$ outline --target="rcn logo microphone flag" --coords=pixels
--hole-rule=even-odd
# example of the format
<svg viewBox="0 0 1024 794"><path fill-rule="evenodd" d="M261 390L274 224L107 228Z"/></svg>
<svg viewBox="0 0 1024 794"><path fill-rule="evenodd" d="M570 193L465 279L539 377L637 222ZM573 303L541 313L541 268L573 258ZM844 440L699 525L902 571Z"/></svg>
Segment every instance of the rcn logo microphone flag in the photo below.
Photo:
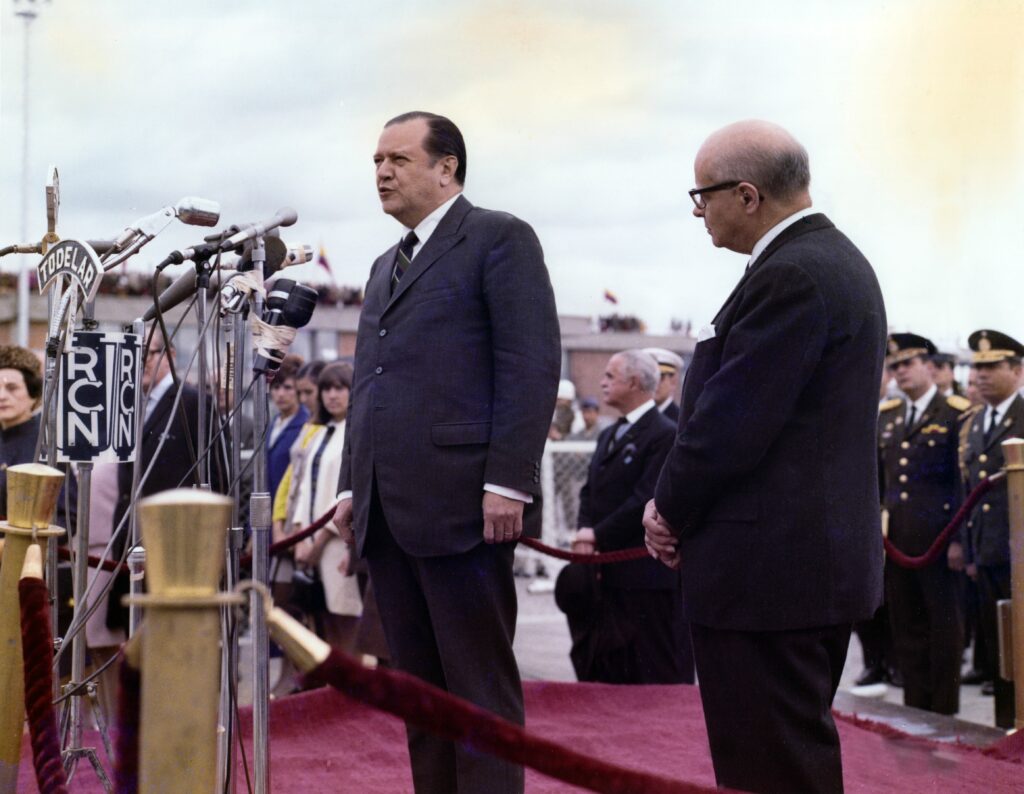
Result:
<svg viewBox="0 0 1024 794"><path fill-rule="evenodd" d="M58 388L57 425L57 461L62 462L130 462L134 460L138 423L136 413L136 395L141 376L141 348L139 338L136 334L78 331L73 333L71 346L62 355Z"/></svg>

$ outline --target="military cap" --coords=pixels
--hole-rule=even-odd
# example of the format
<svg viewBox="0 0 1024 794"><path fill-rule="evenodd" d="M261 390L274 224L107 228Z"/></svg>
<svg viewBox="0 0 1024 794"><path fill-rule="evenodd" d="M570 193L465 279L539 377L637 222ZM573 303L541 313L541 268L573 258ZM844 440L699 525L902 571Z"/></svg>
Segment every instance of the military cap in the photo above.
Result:
<svg viewBox="0 0 1024 794"><path fill-rule="evenodd" d="M580 401L580 410L592 409L596 410L600 408L598 400L592 397L587 397Z"/></svg>
<svg viewBox="0 0 1024 794"><path fill-rule="evenodd" d="M955 354L939 352L932 355L932 362L939 367L946 366L955 367L958 360Z"/></svg>
<svg viewBox="0 0 1024 794"><path fill-rule="evenodd" d="M973 332L968 339L968 345L973 352L972 359L972 364L994 364L1005 360L1024 357L1024 345L1006 334L993 330L984 329Z"/></svg>
<svg viewBox="0 0 1024 794"><path fill-rule="evenodd" d="M937 353L937 348L931 341L922 336L910 333L896 333L889 335L886 345L887 354L885 360L886 366L892 366L900 362L909 360L915 357L929 358Z"/></svg>
<svg viewBox="0 0 1024 794"><path fill-rule="evenodd" d="M653 357L658 365L660 372L666 374L674 374L680 372L683 367L683 359L675 353L663 348L650 347L642 350Z"/></svg>

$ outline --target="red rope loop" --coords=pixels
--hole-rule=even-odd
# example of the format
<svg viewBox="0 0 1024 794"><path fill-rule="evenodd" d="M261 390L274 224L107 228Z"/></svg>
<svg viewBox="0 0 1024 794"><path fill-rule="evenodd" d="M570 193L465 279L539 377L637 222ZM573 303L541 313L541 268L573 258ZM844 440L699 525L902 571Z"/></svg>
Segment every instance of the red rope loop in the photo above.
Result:
<svg viewBox="0 0 1024 794"><path fill-rule="evenodd" d="M549 546L534 538L520 537L519 542L528 547L552 557L572 562L588 564L609 564L642 559L650 556L645 546L607 552L600 552L592 554L579 554Z"/></svg>
<svg viewBox="0 0 1024 794"><path fill-rule="evenodd" d="M41 794L67 794L67 780L61 757L61 751L57 722L51 699L53 651L49 613L49 590L42 579L30 577L19 580L22 645L24 667L25 705L28 718L37 784Z"/></svg>
<svg viewBox="0 0 1024 794"><path fill-rule="evenodd" d="M709 794L726 790L713 787L673 780L657 775L629 769L580 753L528 732L523 728L403 672L383 668L369 669L337 649L332 649L330 656L309 676L332 686L348 696L393 715L445 739L458 742L516 764L528 766L546 775L589 790L611 794L642 792L646 794Z"/></svg>
<svg viewBox="0 0 1024 794"><path fill-rule="evenodd" d="M999 482L1005 478L1005 472L1000 471L982 480L967 498L949 523L935 539L930 547L922 556L910 556L899 550L885 537L884 546L887 556L898 566L914 570L922 569L933 563L946 548L950 539L980 500Z"/></svg>

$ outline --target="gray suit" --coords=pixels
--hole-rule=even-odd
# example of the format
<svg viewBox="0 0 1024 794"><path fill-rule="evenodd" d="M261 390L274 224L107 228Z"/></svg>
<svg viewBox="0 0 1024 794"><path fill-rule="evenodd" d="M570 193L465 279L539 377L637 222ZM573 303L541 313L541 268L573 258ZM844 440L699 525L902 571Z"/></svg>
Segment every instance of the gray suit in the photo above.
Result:
<svg viewBox="0 0 1024 794"><path fill-rule="evenodd" d="M476 208L459 196L416 256L392 293L390 282L398 246L386 251L372 266L361 315L340 489L353 491L353 521L358 553L367 558L391 651L397 666L518 723L523 721L521 686L512 647L517 602L512 571L513 544L483 544L482 502L485 483L514 489L534 496L523 517L527 526L540 522L540 461L554 404L560 369L559 331L554 299L539 243L530 226L510 215ZM408 741L417 791L522 791L522 770L410 729Z"/></svg>

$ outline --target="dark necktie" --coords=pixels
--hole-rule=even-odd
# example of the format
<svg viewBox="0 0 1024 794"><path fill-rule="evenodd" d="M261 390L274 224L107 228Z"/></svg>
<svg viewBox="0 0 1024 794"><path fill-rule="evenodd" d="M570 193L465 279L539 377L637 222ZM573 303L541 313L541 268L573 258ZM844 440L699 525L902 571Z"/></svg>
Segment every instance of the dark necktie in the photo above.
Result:
<svg viewBox="0 0 1024 794"><path fill-rule="evenodd" d="M911 404L910 412L906 427L908 432L911 430L916 421L916 404Z"/></svg>
<svg viewBox="0 0 1024 794"><path fill-rule="evenodd" d="M316 451L310 463L310 475L311 479L310 500L310 506L311 516L315 508L315 501L317 493L317 483L319 470L322 456L333 435L337 428L335 424L328 424L323 439Z"/></svg>
<svg viewBox="0 0 1024 794"><path fill-rule="evenodd" d="M989 423L984 433L984 440L986 443L989 441L998 425L998 413L996 409L992 409L989 418Z"/></svg>
<svg viewBox="0 0 1024 794"><path fill-rule="evenodd" d="M409 266L413 257L413 251L415 246L418 242L418 238L414 231L410 231L403 239L400 245L397 256L391 282L391 290L392 294Z"/></svg>
<svg viewBox="0 0 1024 794"><path fill-rule="evenodd" d="M615 449L619 441L629 428L629 422L625 417L621 417L616 424L613 432L608 444L607 451L608 454L612 453Z"/></svg>

